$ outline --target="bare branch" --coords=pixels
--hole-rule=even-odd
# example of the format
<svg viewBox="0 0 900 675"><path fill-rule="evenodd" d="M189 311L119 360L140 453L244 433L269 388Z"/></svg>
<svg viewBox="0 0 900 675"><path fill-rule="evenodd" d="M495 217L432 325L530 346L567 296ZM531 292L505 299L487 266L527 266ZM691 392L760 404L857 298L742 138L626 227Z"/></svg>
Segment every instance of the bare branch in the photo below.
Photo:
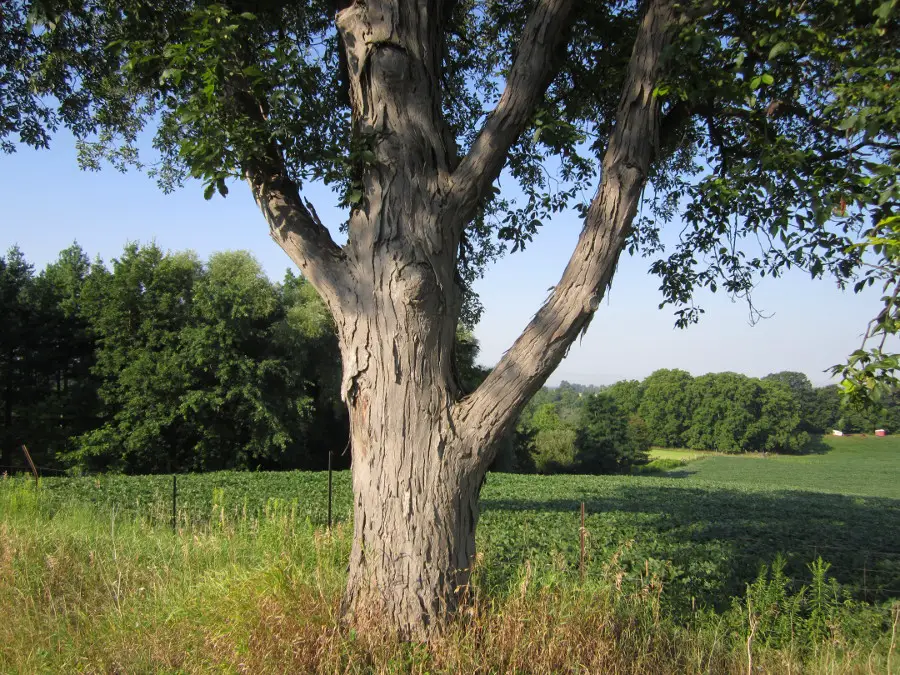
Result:
<svg viewBox="0 0 900 675"><path fill-rule="evenodd" d="M574 0L540 0L526 24L517 49L517 55L510 70L504 91L496 107L488 117L472 146L452 175L452 185L448 210L460 230L473 218L478 205L502 170L510 147L524 130L553 76L552 63L566 26Z"/></svg>
<svg viewBox="0 0 900 675"><path fill-rule="evenodd" d="M345 286L344 277L348 274L342 249L333 241L328 230L317 216L311 204L302 200L297 185L284 175L284 171L272 170L275 166L267 169L248 170L245 175L257 204L269 224L271 237L287 254L320 293L334 312L341 304L341 289Z"/></svg>
<svg viewBox="0 0 900 675"><path fill-rule="evenodd" d="M586 330L610 282L633 220L657 145L660 123L659 103L653 94L660 72L661 53L671 39L675 15L669 0L652 0L640 26L624 83L614 129L602 164L602 181L590 206L578 244L555 290L489 376L473 395L459 403L456 411L459 427L468 435L471 447L481 449L477 460L484 465L492 459L496 440L510 428L521 408L546 380L562 359L578 335Z"/></svg>

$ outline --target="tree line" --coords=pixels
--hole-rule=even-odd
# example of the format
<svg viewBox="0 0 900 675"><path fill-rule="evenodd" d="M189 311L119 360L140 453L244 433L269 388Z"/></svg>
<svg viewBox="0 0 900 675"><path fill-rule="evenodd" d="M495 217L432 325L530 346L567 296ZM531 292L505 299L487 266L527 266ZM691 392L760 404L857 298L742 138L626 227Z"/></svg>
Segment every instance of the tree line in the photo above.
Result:
<svg viewBox="0 0 900 675"><path fill-rule="evenodd" d="M900 406L896 398L884 401L880 408L856 409L846 405L836 384L815 388L805 374L791 371L776 372L760 379L730 372L712 373L696 377L683 370L661 368L642 381L624 380L607 387L587 387L564 382L557 388L542 388L524 409L517 427L514 455L521 470L548 473L563 471L593 473L622 472L647 461L647 450L653 446L737 453L751 451L796 453L814 450L818 435L837 429L852 433L872 433L877 427L890 431L900 430Z"/></svg>
<svg viewBox="0 0 900 675"><path fill-rule="evenodd" d="M91 259L76 243L38 273L17 247L0 257L0 359L2 415L2 468L23 466L19 445L27 444L38 465L49 468L136 473L264 469L323 469L330 450L338 467L349 464L347 412L340 398L340 357L332 319L318 294L304 278L288 272L280 283L272 283L249 252L218 252L203 263L191 252L165 252L156 245L129 244L110 265ZM877 412L857 412L843 405L837 385L815 388L803 373L783 372L757 379L734 373L715 373L694 377L682 370L658 370L643 381L627 380L603 387L569 384L539 390L522 413L514 433L504 441L492 468L503 471L608 473L625 471L645 461L651 445L736 452L751 451L800 452L809 447L812 436L838 428L848 432L900 429L900 407L892 403ZM490 371L477 365L478 344L470 332L460 329L455 344L456 376L463 391L473 391Z"/></svg>
<svg viewBox="0 0 900 675"><path fill-rule="evenodd" d="M347 442L347 414L339 398L340 360L331 318L309 282L288 272L280 283L272 284L250 254L240 251L213 254L205 264L190 252L168 253L154 245L130 244L109 267L74 244L38 274L16 247L0 258L0 316L4 316L0 340L3 421L1 466L22 465L21 444L27 444L37 464L44 467L137 473L231 469L321 468L327 460L327 450L342 452Z"/></svg>

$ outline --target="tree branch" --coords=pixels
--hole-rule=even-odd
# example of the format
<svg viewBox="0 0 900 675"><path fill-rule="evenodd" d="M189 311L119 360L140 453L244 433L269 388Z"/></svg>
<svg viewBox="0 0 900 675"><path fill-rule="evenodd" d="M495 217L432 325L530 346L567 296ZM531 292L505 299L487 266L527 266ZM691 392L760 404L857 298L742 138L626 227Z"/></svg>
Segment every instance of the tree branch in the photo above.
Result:
<svg viewBox="0 0 900 675"><path fill-rule="evenodd" d="M518 45L516 57L509 73L504 91L495 109L491 112L470 149L451 176L452 184L447 212L452 215L460 232L472 220L478 206L503 168L509 149L526 127L536 107L553 78L552 63L574 4L573 0L539 0L537 6L528 20Z"/></svg>
<svg viewBox="0 0 900 675"><path fill-rule="evenodd" d="M273 139L268 143L264 156L247 165L243 171L256 203L269 225L272 238L287 254L321 295L335 316L339 313L343 292L349 272L342 249L334 242L328 230L318 217L311 203L302 199L298 185L289 176L281 149ZM254 97L245 78L239 76L232 79L232 98L238 109L256 123L266 123L268 119L268 102Z"/></svg>
<svg viewBox="0 0 900 675"><path fill-rule="evenodd" d="M275 241L287 254L323 297L333 312L339 309L346 284L345 278L348 273L342 249L336 244L308 201L304 203L300 195L298 185L288 178L279 161L275 159L276 166L248 170L244 173L255 200L270 227L270 234Z"/></svg>
<svg viewBox="0 0 900 675"><path fill-rule="evenodd" d="M610 283L620 254L624 247L653 158L657 150L660 122L659 104L653 93L659 77L662 52L671 39L675 15L669 0L652 0L640 26L624 82L615 125L602 165L602 181L590 206L579 241L558 285L518 339L475 393L456 405L458 425L477 454L477 461L482 468L492 460L498 439L514 424L517 414L564 357L577 336L586 330Z"/></svg>

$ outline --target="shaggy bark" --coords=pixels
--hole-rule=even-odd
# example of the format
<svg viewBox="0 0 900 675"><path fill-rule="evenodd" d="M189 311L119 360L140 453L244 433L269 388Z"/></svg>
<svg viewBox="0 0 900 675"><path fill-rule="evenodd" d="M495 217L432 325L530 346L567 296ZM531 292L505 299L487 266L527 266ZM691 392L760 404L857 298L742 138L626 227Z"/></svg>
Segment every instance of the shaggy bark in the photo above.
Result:
<svg viewBox="0 0 900 675"><path fill-rule="evenodd" d="M335 245L311 208L283 176L277 163L247 177L275 238L322 294L335 316L343 360L342 395L350 409L354 506L354 537L343 614L348 623L391 629L403 638L424 639L437 632L456 608L472 563L479 490L497 444L529 397L543 384L579 332L585 329L610 280L647 176L658 127L658 107L652 95L671 17L665 0L653 1L643 19L624 86L615 129L603 163L602 183L589 211L582 237L556 291L484 384L472 395L462 400L453 373L453 346L462 295L454 277L460 236L504 164L508 150L527 125L552 76L552 61L566 25L573 0L539 0L525 28L502 97L466 156L460 160L441 115L440 87L442 3L438 0L371 0L351 3L336 14L345 54L355 134L371 148L376 160L362 169L363 200L349 214L349 243L342 249Z"/></svg>

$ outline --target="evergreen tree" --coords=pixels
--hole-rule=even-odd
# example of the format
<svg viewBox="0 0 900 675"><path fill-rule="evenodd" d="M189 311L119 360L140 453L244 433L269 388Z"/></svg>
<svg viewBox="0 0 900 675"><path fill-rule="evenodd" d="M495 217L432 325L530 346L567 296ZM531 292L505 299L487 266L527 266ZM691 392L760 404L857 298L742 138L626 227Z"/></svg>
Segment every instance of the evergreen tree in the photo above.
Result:
<svg viewBox="0 0 900 675"><path fill-rule="evenodd" d="M95 427L98 423L99 403L97 396L98 383L92 372L95 348L93 334L84 312L84 293L92 268L89 258L76 243L60 253L56 261L48 265L36 279L36 293L43 318L41 344L43 348L42 371L44 386L40 401L36 404L31 416L43 422L42 446L46 448L48 458L63 455L72 450L71 437L80 435Z"/></svg>
<svg viewBox="0 0 900 675"><path fill-rule="evenodd" d="M35 381L33 370L34 358L33 347L39 322L35 316L33 267L28 263L20 249L13 247L0 260L0 315L3 321L3 328L0 332L0 368L2 372L2 384L0 388L0 402L2 406L3 435L0 441L0 465L7 467L20 465L18 446L28 441L28 417L25 412L34 395Z"/></svg>

